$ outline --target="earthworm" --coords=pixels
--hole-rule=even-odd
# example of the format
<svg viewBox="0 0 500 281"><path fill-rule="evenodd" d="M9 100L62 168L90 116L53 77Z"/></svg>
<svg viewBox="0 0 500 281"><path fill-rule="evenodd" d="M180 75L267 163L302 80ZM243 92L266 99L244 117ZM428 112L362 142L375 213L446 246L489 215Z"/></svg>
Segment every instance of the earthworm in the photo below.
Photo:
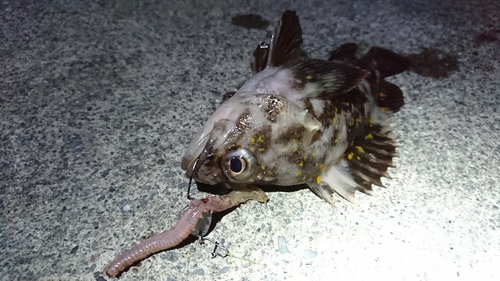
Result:
<svg viewBox="0 0 500 281"><path fill-rule="evenodd" d="M249 200L255 200L263 203L268 201L268 197L261 189L250 189L234 190L228 194L223 196L215 195L210 195L202 199L192 199L186 209L184 210L175 226L168 230L153 236L145 240L118 256L106 266L105 271L108 276L115 277L133 264L153 254L176 246L186 239L196 227L199 220L207 213L220 212L237 206Z"/></svg>

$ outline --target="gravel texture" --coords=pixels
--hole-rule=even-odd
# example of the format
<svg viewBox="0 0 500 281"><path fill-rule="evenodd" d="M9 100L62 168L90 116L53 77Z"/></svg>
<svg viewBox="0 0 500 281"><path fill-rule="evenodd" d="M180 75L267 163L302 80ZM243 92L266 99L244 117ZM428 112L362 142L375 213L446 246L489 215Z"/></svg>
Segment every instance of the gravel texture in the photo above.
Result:
<svg viewBox="0 0 500 281"><path fill-rule="evenodd" d="M150 257L122 275L120 280L498 280L500 253L500 2L481 0L336 1L223 1L207 0L167 1L134 0L120 1L0 1L0 280L111 280L102 273L106 263L139 240L173 226L186 202L187 179L180 167L180 158L195 132L222 101L222 95L250 77L251 51L267 36L285 9L297 10L304 32L304 48L312 57L325 58L330 50L345 42L357 42L365 52L371 46L380 46L411 57L415 66L411 71L390 79L404 91L406 104L394 119L400 152L386 189L376 188L376 198L358 194L359 206L338 198L334 209L307 189L270 193L267 205L251 202L223 216L208 237L227 246L232 257L210 259L210 254L196 242Z"/></svg>

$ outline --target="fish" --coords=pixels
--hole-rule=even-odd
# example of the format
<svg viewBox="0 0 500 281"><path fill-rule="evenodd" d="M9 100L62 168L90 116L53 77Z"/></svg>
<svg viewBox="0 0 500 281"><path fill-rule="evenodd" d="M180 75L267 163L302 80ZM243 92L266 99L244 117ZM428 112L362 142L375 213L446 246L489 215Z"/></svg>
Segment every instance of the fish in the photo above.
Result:
<svg viewBox="0 0 500 281"><path fill-rule="evenodd" d="M357 44L347 42L331 52L326 60L312 59L301 49L302 33L298 17L295 12L286 10L277 25L270 43L262 42L254 51L251 66L254 75L242 85L220 106L197 133L188 147L181 161L181 168L185 170L188 177L198 183L224 187L228 191L224 194L211 194L201 199L191 198L188 191L188 204L173 227L146 239L111 260L104 269L105 274L111 277L117 277L134 264L156 253L176 247L191 234L203 240L210 230L213 213L232 209L250 200L265 203L270 199L261 188L265 186L280 186L289 187L305 184L318 196L333 205L333 193L355 203L355 191L372 194L372 184L382 186L381 177L389 177L387 169L394 166L392 160L396 155L395 137L390 122L392 116L405 104L401 88L383 79L406 71L412 65L408 59L380 47L372 47L363 57L357 58Z"/></svg>
<svg viewBox="0 0 500 281"><path fill-rule="evenodd" d="M221 104L198 131L187 148L181 162L181 168L197 183L212 186L220 186L228 190L234 190L272 186L291 187L304 184L319 197L334 205L334 193L356 204L355 191L373 195L372 185L383 186L381 178L390 178L387 168L394 167L393 158L397 156L395 135L391 123L392 116L404 105L403 93L399 87L384 79L401 73L411 68L411 60L381 47L373 47L361 57L357 57L358 47L356 43L346 43L329 53L327 60L311 58L302 50L302 30L296 12L288 10L282 14L269 43L263 42L254 50L251 65L253 74L231 97Z"/></svg>

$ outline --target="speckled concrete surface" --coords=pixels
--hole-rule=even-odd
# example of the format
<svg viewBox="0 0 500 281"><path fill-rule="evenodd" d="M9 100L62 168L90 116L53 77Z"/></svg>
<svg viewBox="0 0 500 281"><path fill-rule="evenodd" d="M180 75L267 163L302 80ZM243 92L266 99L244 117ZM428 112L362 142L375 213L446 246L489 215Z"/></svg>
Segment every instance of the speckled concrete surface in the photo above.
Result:
<svg viewBox="0 0 500 281"><path fill-rule="evenodd" d="M225 244L235 257L213 259L196 243L155 255L122 275L122 280L497 280L500 255L500 112L500 6L497 1L425 1L271 1L177 1L6 1L0 2L0 177L1 187L0 280L106 280L102 272L106 263L142 238L172 227L186 202L186 182L179 160L194 133L221 102L223 94L250 77L249 55L271 28L251 29L231 24L234 15L254 13L274 23L285 9L297 10L304 32L304 48L312 57L325 57L330 50L346 42L356 42L365 50L374 44L412 57L416 69L391 79L404 90L407 105L393 118L400 145L397 166L385 189L376 188L376 198L358 194L358 207L338 198L335 209L307 190L271 193L268 204L249 203L224 216L209 237Z"/></svg>

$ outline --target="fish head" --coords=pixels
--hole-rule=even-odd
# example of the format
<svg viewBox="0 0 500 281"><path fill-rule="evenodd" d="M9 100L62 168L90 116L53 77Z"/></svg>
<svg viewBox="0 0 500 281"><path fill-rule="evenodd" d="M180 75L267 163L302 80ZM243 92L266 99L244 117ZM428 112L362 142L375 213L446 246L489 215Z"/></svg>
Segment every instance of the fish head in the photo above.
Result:
<svg viewBox="0 0 500 281"><path fill-rule="evenodd" d="M221 184L226 187L233 189L253 184L260 185L280 184L280 180L284 175L278 171L285 171L284 167L280 167L279 157L285 147L291 148L285 144L281 143L280 137L283 129L302 124L309 127L309 138L321 125L318 121L300 107L285 98L270 94L261 94L253 92L245 92L236 94L219 107L207 121L194 138L188 147L182 160L181 166L186 172L188 177L192 177L195 181L211 185Z"/></svg>

